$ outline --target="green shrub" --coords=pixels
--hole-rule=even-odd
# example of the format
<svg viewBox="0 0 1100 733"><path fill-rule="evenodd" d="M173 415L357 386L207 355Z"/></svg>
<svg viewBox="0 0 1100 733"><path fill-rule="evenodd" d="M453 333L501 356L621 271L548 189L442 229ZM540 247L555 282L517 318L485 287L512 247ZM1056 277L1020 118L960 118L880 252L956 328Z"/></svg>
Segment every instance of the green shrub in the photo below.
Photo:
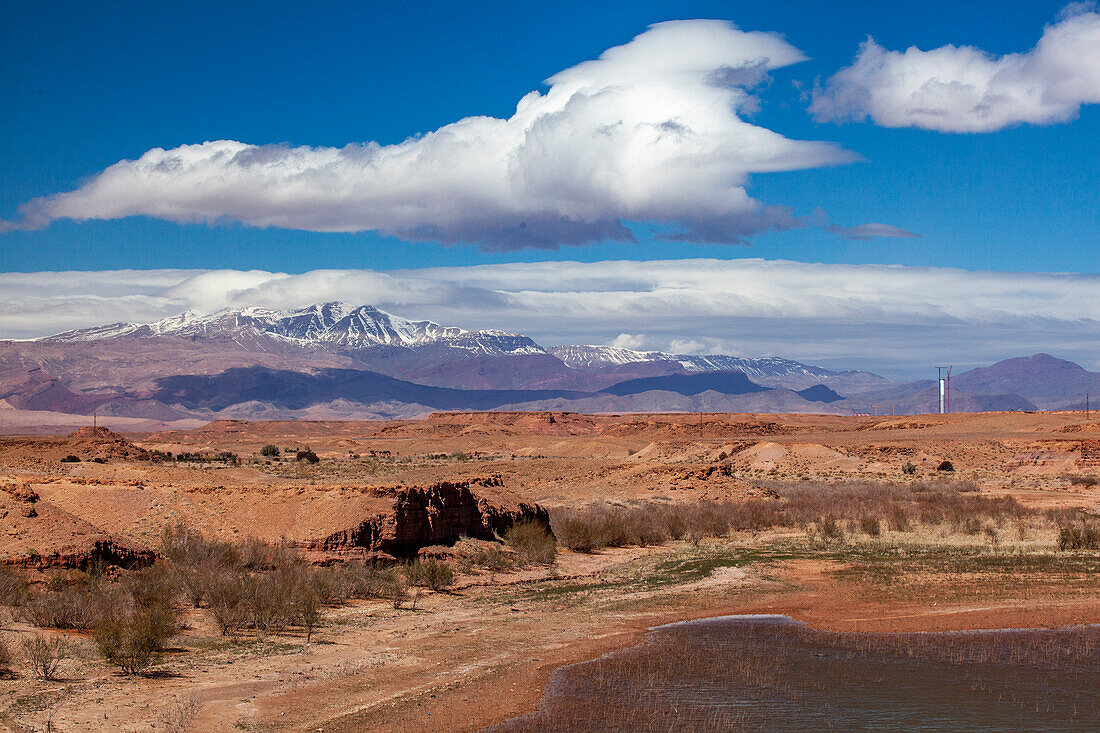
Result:
<svg viewBox="0 0 1100 733"><path fill-rule="evenodd" d="M316 453L309 449L296 451L296 461L305 461L312 464L316 464L320 460Z"/></svg>
<svg viewBox="0 0 1100 733"><path fill-rule="evenodd" d="M272 444L268 444L263 446L260 452L261 455L265 457L276 457L280 456L280 450L276 445Z"/></svg>
<svg viewBox="0 0 1100 733"><path fill-rule="evenodd" d="M1100 485L1100 477L1092 475L1080 475L1072 474L1067 477L1071 485L1090 487Z"/></svg>
<svg viewBox="0 0 1100 733"><path fill-rule="evenodd" d="M504 539L505 543L516 552L521 562L525 564L554 564L556 557L557 543L554 537L542 523L530 520L515 523L505 532Z"/></svg>
<svg viewBox="0 0 1100 733"><path fill-rule="evenodd" d="M917 466L910 461L908 461L903 465L902 470L903 474L908 475L915 475L917 470Z"/></svg>
<svg viewBox="0 0 1100 733"><path fill-rule="evenodd" d="M952 472L955 470L953 464L948 460L944 460L938 465L936 470L940 472Z"/></svg>
<svg viewBox="0 0 1100 733"><path fill-rule="evenodd" d="M406 574L411 584L418 587L424 587L434 591L441 591L453 585L455 578L455 572L449 564L441 561L429 558L415 561L406 567Z"/></svg>
<svg viewBox="0 0 1100 733"><path fill-rule="evenodd" d="M61 463L76 463L80 462L80 458L72 454L69 454L60 460Z"/></svg>

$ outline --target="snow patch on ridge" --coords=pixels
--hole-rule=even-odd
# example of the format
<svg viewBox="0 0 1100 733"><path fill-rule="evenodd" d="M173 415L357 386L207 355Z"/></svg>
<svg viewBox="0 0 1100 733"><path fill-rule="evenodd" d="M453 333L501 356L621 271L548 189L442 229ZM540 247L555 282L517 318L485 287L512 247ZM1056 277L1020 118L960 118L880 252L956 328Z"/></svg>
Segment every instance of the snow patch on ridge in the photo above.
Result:
<svg viewBox="0 0 1100 733"><path fill-rule="evenodd" d="M432 345L443 345L480 354L546 354L544 350L527 337L498 330L469 330L441 325L430 321L415 321L391 314L368 305L355 307L343 302L335 301L289 311L257 307L225 309L209 314L189 311L148 324L119 323L65 332L38 340L50 343L82 342L124 338L178 337L191 340L212 339L252 342L259 338L305 347L356 349L384 346L410 348Z"/></svg>
<svg viewBox="0 0 1100 733"><path fill-rule="evenodd" d="M839 374L827 369L777 357L748 358L724 355L675 354L657 351L641 351L618 347L597 345L563 345L547 349L550 353L563 361L566 365L576 368L611 366L659 361L675 362L688 372L740 371L751 377L803 375L822 378Z"/></svg>

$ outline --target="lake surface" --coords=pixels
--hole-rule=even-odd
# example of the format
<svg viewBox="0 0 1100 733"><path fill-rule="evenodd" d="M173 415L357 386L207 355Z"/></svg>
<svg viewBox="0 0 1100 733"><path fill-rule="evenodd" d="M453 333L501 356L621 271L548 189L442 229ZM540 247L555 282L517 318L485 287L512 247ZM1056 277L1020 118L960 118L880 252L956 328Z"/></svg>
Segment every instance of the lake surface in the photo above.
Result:
<svg viewBox="0 0 1100 733"><path fill-rule="evenodd" d="M1100 626L1059 629L897 634L861 634L821 632L782 616L733 616L656 627L642 644L587 662L563 667L552 674L537 712L486 729L495 733L531 731L619 731L663 733L693 731L1100 731Z"/></svg>

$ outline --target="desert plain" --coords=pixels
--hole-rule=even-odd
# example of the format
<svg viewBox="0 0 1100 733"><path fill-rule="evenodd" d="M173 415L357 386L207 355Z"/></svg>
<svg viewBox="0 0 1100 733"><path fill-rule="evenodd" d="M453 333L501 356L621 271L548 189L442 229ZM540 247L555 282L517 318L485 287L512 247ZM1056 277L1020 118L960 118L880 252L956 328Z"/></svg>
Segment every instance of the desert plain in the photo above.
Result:
<svg viewBox="0 0 1100 733"><path fill-rule="evenodd" d="M873 632L1070 626L1100 622L1100 533L1100 423L1079 412L873 416L733 414L436 413L421 421L217 421L192 430L121 434L86 427L70 435L0 436L0 561L29 586L0 612L8 673L0 682L0 724L10 730L474 731L534 710L553 670L640 642L649 628L674 621L744 613L784 614L822 630ZM276 548L306 574L372 567L401 585L395 599L380 593L326 595L307 627L295 620L269 627L246 619L226 630L208 598L191 602L182 588L169 593L179 628L137 674L106 662L97 629L53 628L29 608L77 587L129 587L130 578L159 567L168 579L181 563L164 539L182 531L228 546ZM66 652L49 679L39 679L22 650L30 638L64 639ZM508 531L516 523L549 527L556 538L550 555L528 556ZM443 582L424 582L410 570L418 560L450 568Z"/></svg>

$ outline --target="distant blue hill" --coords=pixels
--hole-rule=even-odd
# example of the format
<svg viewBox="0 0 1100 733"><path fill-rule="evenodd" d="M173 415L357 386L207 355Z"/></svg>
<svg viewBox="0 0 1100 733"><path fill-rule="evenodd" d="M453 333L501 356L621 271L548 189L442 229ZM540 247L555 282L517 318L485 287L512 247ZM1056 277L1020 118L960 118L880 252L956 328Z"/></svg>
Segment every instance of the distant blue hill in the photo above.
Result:
<svg viewBox="0 0 1100 733"><path fill-rule="evenodd" d="M753 382L742 372L738 371L688 374L674 374L665 376L631 379L606 388L601 392L621 396L632 395L655 390L672 392L687 396L695 395L708 391L729 395L745 394L768 391L769 389Z"/></svg>
<svg viewBox="0 0 1100 733"><path fill-rule="evenodd" d="M844 399L844 397L825 385L820 384L796 391L800 396L809 401L825 403L831 403Z"/></svg>

